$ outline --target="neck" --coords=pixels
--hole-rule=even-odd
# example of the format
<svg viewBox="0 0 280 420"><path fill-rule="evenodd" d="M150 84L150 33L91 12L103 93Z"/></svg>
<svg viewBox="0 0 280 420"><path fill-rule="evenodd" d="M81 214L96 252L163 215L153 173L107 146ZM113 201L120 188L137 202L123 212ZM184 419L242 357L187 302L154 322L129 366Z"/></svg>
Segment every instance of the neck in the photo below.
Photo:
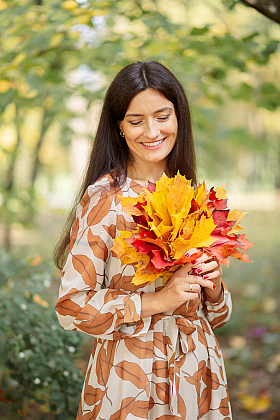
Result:
<svg viewBox="0 0 280 420"><path fill-rule="evenodd" d="M154 163L143 165L140 167L134 163L128 163L127 170L128 177L134 180L140 184L144 186L147 186L149 181L150 182L154 183L156 182L160 179L164 172L166 173L167 169L167 167L166 162L160 162L156 164Z"/></svg>

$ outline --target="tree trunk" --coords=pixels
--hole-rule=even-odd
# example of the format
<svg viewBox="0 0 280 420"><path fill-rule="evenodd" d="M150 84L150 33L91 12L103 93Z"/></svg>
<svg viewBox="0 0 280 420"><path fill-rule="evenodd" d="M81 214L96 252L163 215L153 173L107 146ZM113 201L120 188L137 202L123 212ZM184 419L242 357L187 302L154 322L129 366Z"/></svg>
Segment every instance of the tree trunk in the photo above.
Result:
<svg viewBox="0 0 280 420"><path fill-rule="evenodd" d="M280 23L280 0L240 0L246 5L254 8L259 12L275 22Z"/></svg>
<svg viewBox="0 0 280 420"><path fill-rule="evenodd" d="M8 252L10 252L11 248L11 225L6 223L4 226L4 245L3 243L4 249Z"/></svg>
<svg viewBox="0 0 280 420"><path fill-rule="evenodd" d="M10 164L7 171L6 182L5 193L6 193L8 197L12 192L14 188L15 178L15 168L21 142L21 139L19 135L19 123L16 123L18 136L18 139L16 147L11 158ZM5 250L9 252L11 249L11 225L7 219L6 221L4 221L5 225L4 226L4 246ZM16 116L16 120L17 122L17 118Z"/></svg>
<svg viewBox="0 0 280 420"><path fill-rule="evenodd" d="M44 135L46 132L50 124L50 119L46 117L46 113L44 110L44 114L42 120L41 134L35 149L34 154L33 166L31 174L30 185L33 192L34 188L34 184L36 180L39 170L40 167L39 152L43 142Z"/></svg>

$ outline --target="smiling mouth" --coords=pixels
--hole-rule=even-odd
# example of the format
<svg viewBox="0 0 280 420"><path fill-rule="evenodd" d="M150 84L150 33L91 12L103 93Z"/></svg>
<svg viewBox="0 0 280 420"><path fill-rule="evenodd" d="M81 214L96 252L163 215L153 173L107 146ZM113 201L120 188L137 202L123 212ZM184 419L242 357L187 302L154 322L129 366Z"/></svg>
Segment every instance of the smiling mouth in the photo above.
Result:
<svg viewBox="0 0 280 420"><path fill-rule="evenodd" d="M160 140L155 142L147 143L141 143L145 146L150 147L154 147L159 145L166 139L164 138Z"/></svg>

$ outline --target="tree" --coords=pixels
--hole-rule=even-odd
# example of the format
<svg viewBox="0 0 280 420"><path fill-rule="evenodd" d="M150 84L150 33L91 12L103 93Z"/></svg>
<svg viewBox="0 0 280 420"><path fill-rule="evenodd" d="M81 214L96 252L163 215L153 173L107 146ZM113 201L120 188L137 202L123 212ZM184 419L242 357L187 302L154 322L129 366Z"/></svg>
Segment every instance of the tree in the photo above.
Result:
<svg viewBox="0 0 280 420"><path fill-rule="evenodd" d="M0 104L2 129L6 127L5 115L10 112L11 106L14 110L13 125L15 138L10 138L10 144L1 144L1 149L3 161L2 169L3 181L0 191L3 197L1 213L5 228L5 247L9 250L11 241L10 234L10 227L15 218L20 222L29 222L33 218L35 203L34 185L40 166L39 153L47 130L56 120L60 125L65 145L69 139L69 129L67 122L71 115L67 107L67 99L74 93L65 81L65 74L83 62L83 45L79 44L79 32L72 30L77 25L84 25L93 26L90 19L99 10L98 6L93 12L91 7L79 7L75 1L21 1L15 0L8 3L0 1L1 13L0 17L1 35L0 70L1 75L0 86L1 97ZM16 181L15 171L19 156L25 146L22 138L20 128L29 109L39 107L42 113L40 133L35 144L30 149L31 156L30 161L29 180L23 185L19 186ZM23 204L19 199L23 190ZM19 206L13 206L17 201Z"/></svg>
<svg viewBox="0 0 280 420"><path fill-rule="evenodd" d="M278 0L240 0L246 5L254 8L258 11L270 19L278 23L280 23L280 1Z"/></svg>
<svg viewBox="0 0 280 420"><path fill-rule="evenodd" d="M275 68L265 71L278 53L279 41L270 34L264 22L253 24L239 35L228 25L221 24L219 30L212 22L201 25L190 24L186 13L194 13L190 7L197 7L197 2L191 2L189 7L184 0L168 1L92 0L88 1L60 0L41 1L15 0L8 2L1 0L0 5L1 48L0 57L0 112L0 130L14 134L0 137L0 166L2 203L0 213L6 229L6 249L10 247L10 226L16 220L22 223L32 221L36 206L36 180L40 172L49 170L49 178L54 177L62 168L61 162L66 154L60 153L60 164L55 165L55 172L51 173L42 159L42 152L48 130L55 124L59 127L61 149L66 148L72 138L68 122L71 115L67 104L73 94L81 95L89 102L103 96L104 88L115 73L131 61L152 59L161 61L173 70L184 85L192 103L196 132L200 139L199 147L202 153L209 157L202 163L205 167L223 151L211 138L231 138L233 132L225 123L222 128L220 114L226 101L253 101L257 106L275 110L279 104L279 79L274 76ZM29 144L22 134L22 130L28 111L37 108L40 114L40 126L35 140ZM16 178L16 169L21 158L26 152L30 155L27 181ZM219 2L200 2L200 7L216 8L222 19L234 11L229 11ZM181 11L186 14L185 21L180 15ZM173 13L178 10L177 19Z"/></svg>

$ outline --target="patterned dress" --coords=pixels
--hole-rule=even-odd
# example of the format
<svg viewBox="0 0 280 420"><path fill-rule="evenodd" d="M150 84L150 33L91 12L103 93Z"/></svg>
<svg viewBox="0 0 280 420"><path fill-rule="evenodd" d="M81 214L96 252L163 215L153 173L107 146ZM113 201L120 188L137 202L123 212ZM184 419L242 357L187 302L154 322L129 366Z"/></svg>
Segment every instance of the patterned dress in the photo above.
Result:
<svg viewBox="0 0 280 420"><path fill-rule="evenodd" d="M112 240L122 230L132 230L135 226L133 220L122 211L118 195L135 197L143 190L140 185L128 178L123 186L116 190L112 185L112 178L108 174L88 188L77 209L77 216L72 228L68 256L62 275L59 297L56 308L59 321L64 329L84 332L96 338L88 366L76 420L134 420L138 419L161 420L181 419L190 420L231 420L231 414L223 358L213 330L221 326L229 319L231 311L231 300L229 291L223 283L223 299L217 303L212 303L204 292L194 301L188 301L173 312L161 313L141 319L141 294L158 291L165 285L161 277L151 284L133 285L131 281L135 272L134 265L121 266L120 261L111 253Z"/></svg>

